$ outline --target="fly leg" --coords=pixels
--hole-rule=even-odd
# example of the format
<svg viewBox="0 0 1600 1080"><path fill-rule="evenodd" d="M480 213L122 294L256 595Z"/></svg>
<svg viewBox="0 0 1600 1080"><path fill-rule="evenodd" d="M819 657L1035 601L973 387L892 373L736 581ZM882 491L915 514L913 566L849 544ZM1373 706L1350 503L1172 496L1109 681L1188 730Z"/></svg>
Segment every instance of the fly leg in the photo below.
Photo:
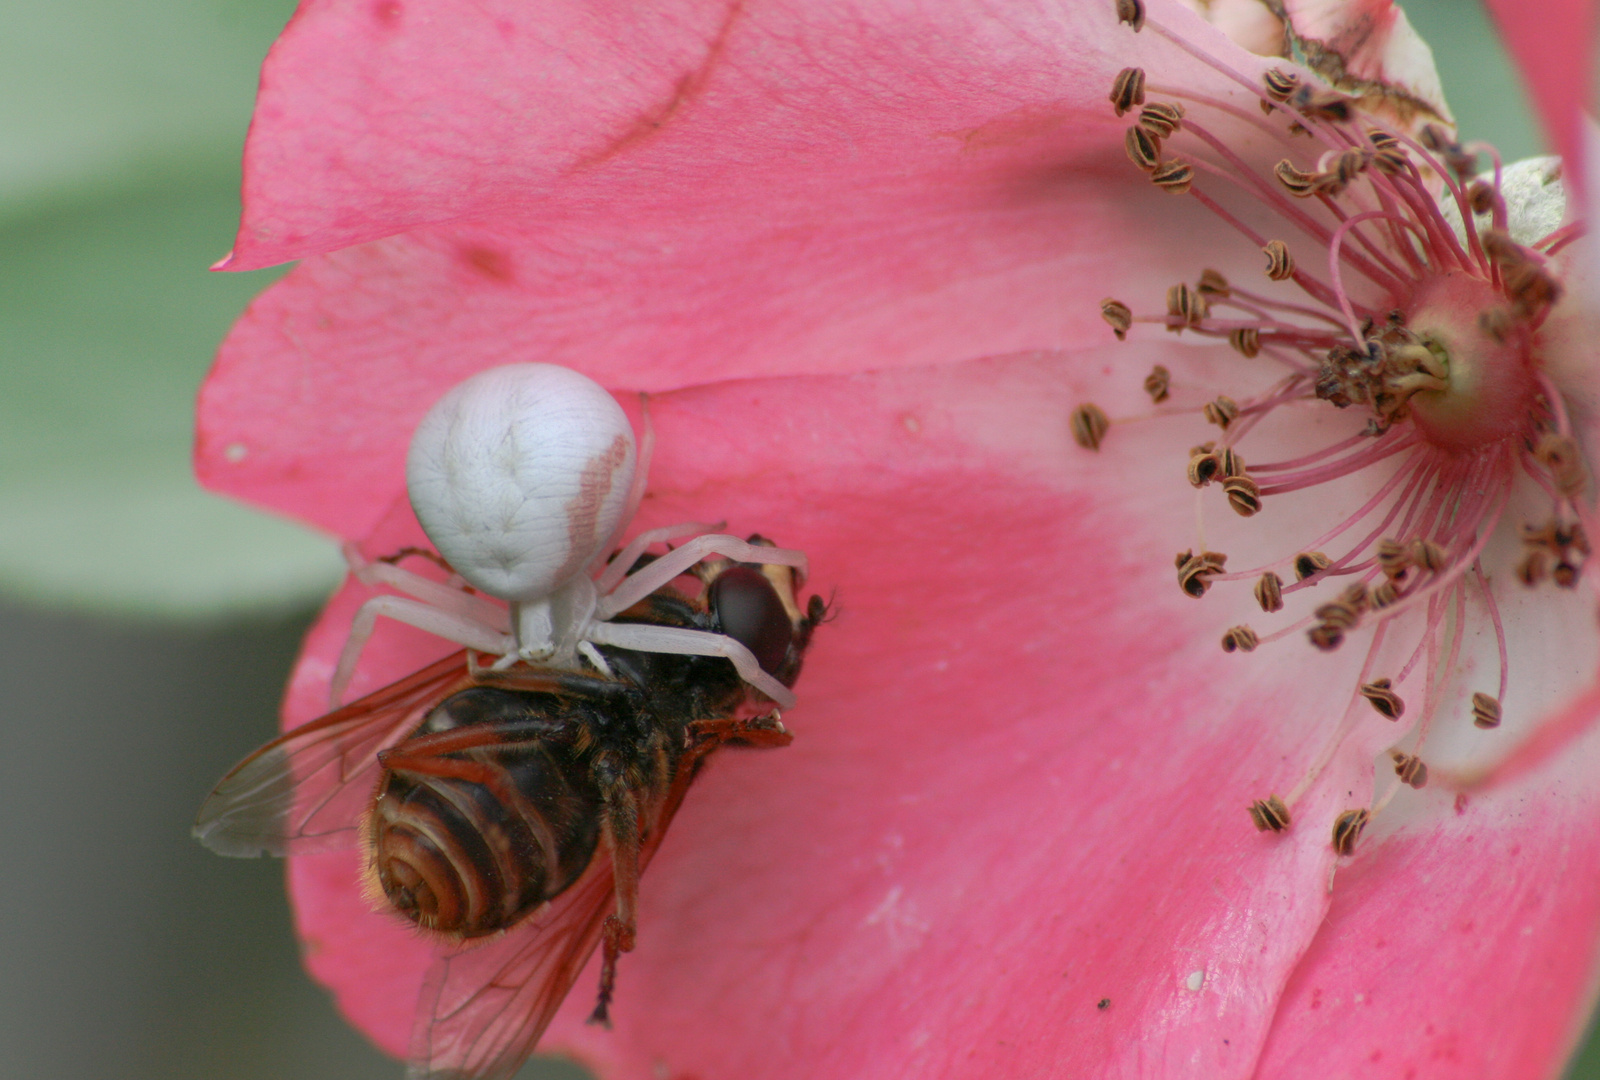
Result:
<svg viewBox="0 0 1600 1080"><path fill-rule="evenodd" d="M639 804L634 793L620 776L608 776L602 786L605 808L605 831L611 846L617 910L606 918L603 929L601 978L597 1004L588 1022L609 1025L609 1009L615 986L617 964L621 954L631 951L636 943L636 915L640 862Z"/></svg>
<svg viewBox="0 0 1600 1080"><path fill-rule="evenodd" d="M690 724L690 740L697 750L706 752L723 743L732 742L759 748L787 747L793 740L793 735L782 723L778 712L774 711L763 715L747 718L719 717L696 721Z"/></svg>

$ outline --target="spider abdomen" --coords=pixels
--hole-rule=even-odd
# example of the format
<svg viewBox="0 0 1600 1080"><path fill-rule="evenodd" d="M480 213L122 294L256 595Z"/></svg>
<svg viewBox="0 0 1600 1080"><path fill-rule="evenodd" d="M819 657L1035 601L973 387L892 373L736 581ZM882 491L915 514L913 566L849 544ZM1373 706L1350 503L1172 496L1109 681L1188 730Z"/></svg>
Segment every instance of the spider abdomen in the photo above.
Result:
<svg viewBox="0 0 1600 1080"><path fill-rule="evenodd" d="M587 759L573 747L574 723L555 714L563 711L554 697L482 687L457 693L432 710L417 737L462 738L464 749L414 764L405 759L389 759L373 804L368 830L372 867L391 908L424 928L473 938L498 932L568 887L588 866L597 846L602 801Z"/></svg>

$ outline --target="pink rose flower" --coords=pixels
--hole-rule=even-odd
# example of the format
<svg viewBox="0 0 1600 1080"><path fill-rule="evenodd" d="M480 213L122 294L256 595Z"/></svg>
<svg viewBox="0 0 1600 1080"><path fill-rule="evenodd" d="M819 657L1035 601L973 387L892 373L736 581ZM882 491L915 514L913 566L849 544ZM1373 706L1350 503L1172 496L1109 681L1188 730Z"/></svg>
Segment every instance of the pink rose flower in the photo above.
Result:
<svg viewBox="0 0 1600 1080"><path fill-rule="evenodd" d="M568 364L618 391L650 391L657 450L638 527L721 518L803 550L840 616L817 633L782 752L720 755L692 793L643 883L638 949L622 959L612 1032L585 1027L596 978L591 964L543 1043L617 1077L1243 1076L1551 1077L1570 1053L1592 1002L1600 921L1594 602L1587 588L1522 587L1523 525L1553 520L1543 571L1582 577L1595 399L1579 244L1528 236L1493 261L1433 209L1449 145L1422 125L1447 120L1425 52L1384 0L1289 4L1298 33L1336 53L1362 97L1340 106L1310 72L1242 49L1273 37L1249 5L1212 4L1213 26L1172 0L1150 0L1144 31L1117 24L1111 0L1060 3L601 5L321 0L304 4L269 57L246 155L245 212L230 268L304 260L240 319L201 395L196 466L204 483L388 553L421 538L403 494L404 446L431 401L470 372L521 359ZM380 1047L404 1056L430 946L364 900L354 853L292 859L289 883L309 968ZM1572 151L1587 94L1586 5L1496 3L1557 144ZM366 589L347 584L310 634L283 708L286 728L323 712L333 662ZM1145 101L1185 107L1153 144L1158 188L1123 153L1139 107L1119 118L1107 96L1127 68L1146 74ZM353 690L373 690L454 648L389 625L370 644ZM1377 372L1325 357L1379 333L1390 305L1405 310ZM1462 350L1441 328L1473 328L1492 307L1503 352ZM1269 283L1254 238L1285 241L1297 277ZM1215 457L1201 539L1184 466ZM1263 614L1250 584L1277 566L1287 610ZM1290 568L1316 544L1329 563L1300 586ZM1472 693L1491 698L1502 726L1474 727ZM1164 367L1169 398L1152 406L1141 383ZM1233 295L1198 288L1204 268L1221 269ZM1340 147L1363 151L1338 177Z"/></svg>

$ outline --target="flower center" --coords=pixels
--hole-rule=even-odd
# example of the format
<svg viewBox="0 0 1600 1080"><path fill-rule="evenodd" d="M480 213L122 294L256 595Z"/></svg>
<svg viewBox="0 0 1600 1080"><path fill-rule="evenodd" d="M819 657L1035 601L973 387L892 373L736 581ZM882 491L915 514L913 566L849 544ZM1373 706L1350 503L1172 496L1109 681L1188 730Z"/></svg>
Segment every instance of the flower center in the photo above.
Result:
<svg viewBox="0 0 1600 1080"><path fill-rule="evenodd" d="M1393 349L1393 355L1417 367L1407 378L1416 389L1408 401L1413 422L1425 440L1446 450L1466 451L1493 442L1530 434L1530 419L1536 415L1537 371L1526 333L1501 333L1498 338L1481 325L1480 314L1498 309L1502 298L1491 284L1460 272L1453 272L1422 282L1409 320L1415 340Z"/></svg>
<svg viewBox="0 0 1600 1080"><path fill-rule="evenodd" d="M1263 362L1277 370L1264 389L1197 400L1164 365L1144 380L1157 417L1199 413L1218 434L1190 451L1186 475L1195 488L1219 486L1235 514L1252 518L1286 493L1340 483L1356 488L1359 509L1301 546L1246 570L1228 570L1226 555L1195 544L1175 558L1179 586L1189 597L1204 597L1213 584L1250 581L1262 612L1276 614L1303 593L1322 592L1293 623L1265 634L1240 624L1222 635L1224 651L1247 653L1301 633L1317 651L1334 652L1360 630L1368 645L1345 712L1314 763L1286 797L1272 793L1249 808L1258 829L1280 831L1364 708L1394 723L1394 784L1374 805L1350 808L1333 823L1332 845L1341 856L1352 851L1369 819L1402 787L1428 783L1422 745L1444 702L1463 699L1459 661L1471 618L1486 619L1499 646L1498 681L1472 692L1467 719L1484 730L1499 726L1509 673L1496 588L1480 559L1511 504L1549 507L1523 524L1523 556L1514 573L1524 585L1574 586L1589 555L1583 494L1590 482L1560 396L1541 364L1540 329L1562 292L1549 257L1577 234L1570 226L1525 243L1513 239L1499 158L1486 144L1461 145L1444 126L1393 124L1309 72L1272 69L1257 83L1145 17L1140 0L1116 0L1123 21L1155 31L1253 94L1261 114L1198 88L1156 85L1139 68L1121 71L1109 96L1117 115L1135 114L1124 140L1127 156L1157 187L1200 203L1266 256L1264 288L1243 288L1212 269L1167 289L1165 313L1139 314L1118 299L1103 300L1101 313L1121 340L1140 323L1225 341L1249 363L1240 375L1260 383ZM1331 407L1355 420L1344 435L1275 460L1247 463L1246 437L1273 413ZM1073 435L1087 449L1098 449L1115 421L1092 404L1072 415ZM1258 146L1263 136L1284 155L1269 171L1223 137L1244 127ZM1327 430L1300 420L1290 430ZM1493 168L1477 176L1484 155Z"/></svg>

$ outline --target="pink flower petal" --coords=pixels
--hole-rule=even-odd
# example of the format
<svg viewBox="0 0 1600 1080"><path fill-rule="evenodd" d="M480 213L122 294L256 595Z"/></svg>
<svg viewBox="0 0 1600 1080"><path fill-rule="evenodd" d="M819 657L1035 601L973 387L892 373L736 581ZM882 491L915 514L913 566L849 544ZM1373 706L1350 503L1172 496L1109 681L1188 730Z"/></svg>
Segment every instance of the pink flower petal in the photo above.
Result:
<svg viewBox="0 0 1600 1080"><path fill-rule="evenodd" d="M1338 53L1342 76L1390 86L1426 105L1441 119L1451 119L1429 46L1414 31L1400 6L1389 0L1284 0L1283 7L1299 37Z"/></svg>
<svg viewBox="0 0 1600 1080"><path fill-rule="evenodd" d="M1597 738L1592 730L1585 743L1570 747L1563 763L1518 786L1474 797L1451 814L1448 791L1421 793L1437 810L1424 821L1370 845L1338 877L1327 922L1290 982L1262 1059L1259 1076L1275 1080L1335 1076L1355 1078L1545 1078L1559 1075L1582 1032L1594 999L1600 936L1600 840L1594 828L1600 797L1592 780ZM1567 715L1592 723L1600 706L1600 689L1574 702Z"/></svg>
<svg viewBox="0 0 1600 1080"><path fill-rule="evenodd" d="M1581 168L1584 162L1582 121L1591 106L1591 62L1593 55L1595 27L1593 5L1589 0L1549 0L1534 5L1517 0L1485 0L1528 86L1549 138L1571 168ZM1576 184L1569 190L1582 190Z"/></svg>
<svg viewBox="0 0 1600 1080"><path fill-rule="evenodd" d="M1184 597L1161 567L1189 524L1185 499L1145 498L1127 487L1155 454L1181 459L1181 424L1129 428L1098 456L1071 444L1064 417L1100 367L1041 356L875 375L732 383L656 397L657 460L641 526L726 514L733 530L759 529L810 552L817 591L837 596L839 616L820 631L790 719L798 741L784 752L724 754L696 788L645 881L639 950L624 960L613 1033L581 1028L596 976L586 973L553 1030L554 1040L626 1075L772 1076L1022 1075L1045 1068L1072 1075L1248 1077L1281 986L1324 915L1329 846L1251 830L1245 804L1298 778L1314 728L1280 721L1293 702L1349 693L1337 673L1269 665L1240 666L1249 683L1215 677L1231 661L1216 644L1213 612ZM291 880L310 965L356 1022L393 1052L403 1052L425 953L409 932L365 908L353 859L297 860ZM315 715L355 596L345 594L314 633L290 694L287 724ZM1324 837L1353 785L1370 784L1370 755L1358 747L1296 809L1308 836ZM373 686L444 651L419 634L385 630L363 675ZM373 548L407 543L415 526L397 512ZM1130 344L1104 354L1120 366L1159 352Z"/></svg>
<svg viewBox="0 0 1600 1080"><path fill-rule="evenodd" d="M301 238L243 266L411 228L406 234L310 259L256 302L230 335L200 399L196 469L206 485L347 535L365 535L384 512L410 430L442 388L483 367L527 358L572 365L610 386L654 390L742 375L861 370L1107 340L1096 306L1100 296L1191 276L1192 257L1169 237L1252 259L1215 224L1154 187L1131 185L1108 95L1115 70L1139 62L1175 83L1217 76L1158 36L1117 26L1108 6L1089 4L998 18L951 4L932 8L952 24L921 25L911 13L873 7L873 22L808 5L802 27L788 27L780 8L746 12L720 53L718 76L693 106L603 168L575 172L547 138L494 124L593 124L593 116L542 109L537 87L519 109L489 108L471 55L443 54L367 71L328 58L381 29L368 8L329 4L298 19L274 54L253 138L246 233L268 218ZM370 95L380 75L422 115L447 114L426 103L456 94L449 147ZM1181 7L1162 16L1244 71L1264 67ZM321 139L372 158L352 172L280 146ZM518 147L516 159L498 168L466 152L480 146ZM560 66L522 35L519 67ZM374 126L357 132L309 122L310 110ZM459 26L478 26L478 5L460 5Z"/></svg>
<svg viewBox="0 0 1600 1080"><path fill-rule="evenodd" d="M1014 152L974 133L1000 117L1049 107L1050 140L1023 148L1036 184L1049 183L1048 163L1103 138L1114 125L1104 102L1114 73L1136 52L1163 59L1154 67L1175 80L1200 69L1169 45L1117 29L1109 4L1012 3L1005 5L817 2L653 4L648 18L627 4L606 12L589 3L443 2L362 1L306 5L288 27L264 66L261 94L246 153L245 215L230 267L251 268L350 246L430 225L467 221L522 222L540 234L537 266L492 248L470 259L483 274L538 272L546 285L566 279L625 237L639 253L666 260L690 238L710 234L720 248L771 241L826 251L844 224L852 236L895 237L912 246L941 226L927 199L940 187L957 207L970 195L953 182L995 173L995 154L1014 166ZM1187 32L1203 25L1185 10L1167 9L1164 16Z"/></svg>

